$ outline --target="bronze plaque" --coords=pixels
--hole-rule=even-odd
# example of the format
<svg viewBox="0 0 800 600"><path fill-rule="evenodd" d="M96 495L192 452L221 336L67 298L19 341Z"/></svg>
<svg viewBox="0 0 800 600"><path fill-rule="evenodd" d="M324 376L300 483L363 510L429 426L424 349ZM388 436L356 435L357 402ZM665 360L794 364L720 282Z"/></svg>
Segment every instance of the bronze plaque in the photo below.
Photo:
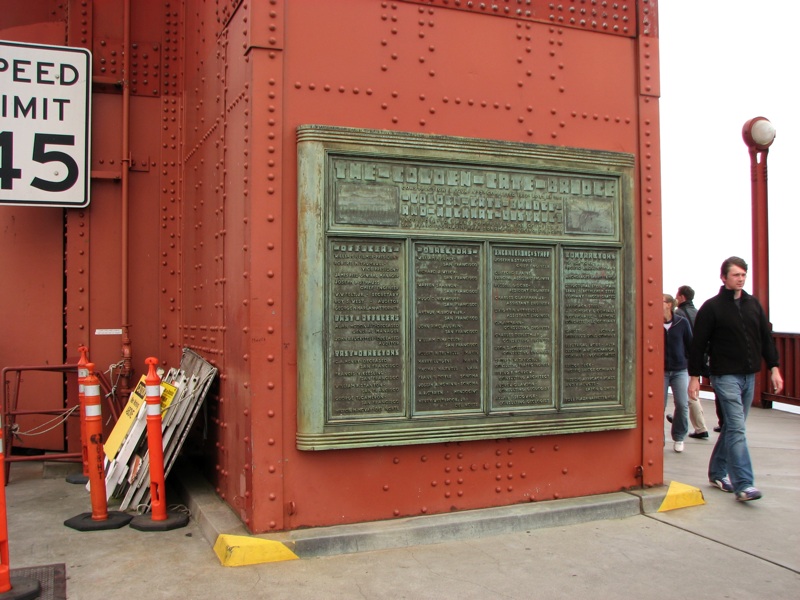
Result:
<svg viewBox="0 0 800 600"><path fill-rule="evenodd" d="M635 427L635 267L632 156L615 153L405 133L306 126L298 131L298 206L299 236L298 275L298 448L312 450L555 434Z"/></svg>
<svg viewBox="0 0 800 600"><path fill-rule="evenodd" d="M332 309L331 330L329 418L333 419L357 416L402 415L404 411L403 390L404 357L403 348L403 246L398 241L368 240L333 240L329 245L331 282L329 304Z"/></svg>
<svg viewBox="0 0 800 600"><path fill-rule="evenodd" d="M553 296L554 254L552 249L526 246L495 246L492 250L491 289L491 329L492 385L491 407L495 412L554 405L554 368L555 364L553 346L555 305Z"/></svg>
<svg viewBox="0 0 800 600"><path fill-rule="evenodd" d="M481 280L480 276L481 246L472 244L419 243L415 245L414 260L415 305L416 311L414 343L415 387L415 413L435 411L473 411L481 409L481 328Z"/></svg>

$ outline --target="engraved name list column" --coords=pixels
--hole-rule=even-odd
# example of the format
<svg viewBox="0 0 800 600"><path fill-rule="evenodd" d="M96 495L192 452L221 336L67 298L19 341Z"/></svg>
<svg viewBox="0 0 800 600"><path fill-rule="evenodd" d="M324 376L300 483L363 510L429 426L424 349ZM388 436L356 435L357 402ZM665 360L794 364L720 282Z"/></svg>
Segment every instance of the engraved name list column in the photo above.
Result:
<svg viewBox="0 0 800 600"><path fill-rule="evenodd" d="M350 241L336 240L330 242L331 269L329 338L331 346L330 397L329 415L331 419L391 415L400 416L404 415L403 394L403 330L402 303L403 245L395 241Z"/></svg>
<svg viewBox="0 0 800 600"><path fill-rule="evenodd" d="M492 409L498 411L520 408L552 406L554 373L553 348L553 286L551 277L553 270L552 248L493 247L492 260Z"/></svg>
<svg viewBox="0 0 800 600"><path fill-rule="evenodd" d="M586 403L612 404L620 402L619 391L619 322L618 251L565 250L563 264L564 319L563 334L564 339L563 362L563 400L565 404Z"/></svg>
<svg viewBox="0 0 800 600"><path fill-rule="evenodd" d="M481 409L481 388L480 247L476 245L419 243L415 247L414 261L416 301L415 351L416 384L415 412L430 411L476 411Z"/></svg>

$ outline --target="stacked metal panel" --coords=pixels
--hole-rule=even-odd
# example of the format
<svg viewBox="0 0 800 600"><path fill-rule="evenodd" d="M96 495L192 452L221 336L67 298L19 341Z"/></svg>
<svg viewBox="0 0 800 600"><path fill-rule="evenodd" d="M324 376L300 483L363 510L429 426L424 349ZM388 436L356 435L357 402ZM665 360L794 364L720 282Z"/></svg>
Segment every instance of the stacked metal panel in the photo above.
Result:
<svg viewBox="0 0 800 600"><path fill-rule="evenodd" d="M184 348L179 368L170 369L161 381L175 386L176 392L162 419L162 440L164 451L164 476L167 477L186 439L218 370L192 350ZM134 506L140 513L149 511L150 493L149 457L146 429L146 404L142 403L132 425L115 458L107 464L106 491L108 497L123 498L119 509L124 510Z"/></svg>

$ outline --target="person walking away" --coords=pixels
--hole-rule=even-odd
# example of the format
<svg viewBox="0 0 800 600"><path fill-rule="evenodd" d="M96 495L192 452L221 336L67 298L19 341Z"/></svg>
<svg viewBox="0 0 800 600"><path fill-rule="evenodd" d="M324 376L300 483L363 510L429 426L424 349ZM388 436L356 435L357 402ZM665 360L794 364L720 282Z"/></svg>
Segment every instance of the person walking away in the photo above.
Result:
<svg viewBox="0 0 800 600"><path fill-rule="evenodd" d="M695 291L689 285L683 285L678 288L675 299L678 306L675 310L675 314L682 316L688 320L693 330L697 310L693 302L695 295ZM703 409L699 399L689 398L689 417L693 432L689 433L689 437L697 439L709 439L708 429L704 417ZM718 422L721 424L721 413L717 407ZM718 406L716 399L715 400L715 406ZM707 376L707 372L702 375Z"/></svg>
<svg viewBox="0 0 800 600"><path fill-rule="evenodd" d="M677 308L675 309L675 313L689 320L691 326L694 327L697 310L693 302L695 294L694 289L687 285L684 285L679 287L675 297Z"/></svg>
<svg viewBox="0 0 800 600"><path fill-rule="evenodd" d="M689 380L688 371L688 361L689 349L692 343L692 331L689 321L682 316L674 314L675 300L670 294L663 294L664 350L664 407L666 411L669 387L673 388L674 410L671 421L671 433L674 451L679 453L684 451L684 440L688 432L688 402L689 398L687 393Z"/></svg>
<svg viewBox="0 0 800 600"><path fill-rule="evenodd" d="M725 492L733 492L738 501L752 501L762 497L762 492L754 486L754 475L746 438L746 419L753 401L755 377L760 370L763 358L769 370L769 380L773 393L780 393L784 386L779 367L779 359L765 312L756 298L744 291L748 266L743 259L733 256L723 261L720 271L721 286L718 295L706 301L698 311L695 322L694 336L689 355L689 397L699 397L699 379L702 372L705 352L707 348L710 359L711 382L721 406L724 418L721 431L711 455L708 468L709 482Z"/></svg>

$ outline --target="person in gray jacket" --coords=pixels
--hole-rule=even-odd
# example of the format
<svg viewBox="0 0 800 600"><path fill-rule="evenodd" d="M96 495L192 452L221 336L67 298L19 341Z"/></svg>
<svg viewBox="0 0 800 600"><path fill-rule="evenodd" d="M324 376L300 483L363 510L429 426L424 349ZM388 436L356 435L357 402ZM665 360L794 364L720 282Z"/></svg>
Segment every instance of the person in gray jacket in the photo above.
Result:
<svg viewBox="0 0 800 600"><path fill-rule="evenodd" d="M709 460L708 474L711 484L727 492L733 492L738 501L749 501L761 498L763 493L754 486L754 474L747 444L745 422L753 400L755 379L764 360L770 372L769 384L773 393L780 393L784 386L779 367L779 359L765 312L757 299L743 290L749 265L742 259L734 256L723 261L720 273L722 284L718 295L706 301L696 315L693 342L690 349L688 370L690 376L688 395L692 398L699 397L699 381L703 368L706 349L710 357L711 382L724 414L723 426Z"/></svg>
<svg viewBox="0 0 800 600"><path fill-rule="evenodd" d="M693 300L695 296L695 291L689 285L683 285L678 288L675 298L677 305L676 311L674 312L688 319L693 329L695 321L697 309L694 305Z"/></svg>
<svg viewBox="0 0 800 600"><path fill-rule="evenodd" d="M694 305L693 300L695 296L695 291L689 285L683 285L678 288L675 299L678 306L675 310L675 314L682 316L688 320L693 330L696 316L697 309ZM703 409L699 399L689 398L688 404L689 408L689 416L690 422L694 431L688 434L691 438L707 440L709 437L708 429L705 421ZM721 413L718 407L717 412L718 419L721 429ZM719 405L715 398L715 405ZM705 373L702 375L706 376L709 374Z"/></svg>

